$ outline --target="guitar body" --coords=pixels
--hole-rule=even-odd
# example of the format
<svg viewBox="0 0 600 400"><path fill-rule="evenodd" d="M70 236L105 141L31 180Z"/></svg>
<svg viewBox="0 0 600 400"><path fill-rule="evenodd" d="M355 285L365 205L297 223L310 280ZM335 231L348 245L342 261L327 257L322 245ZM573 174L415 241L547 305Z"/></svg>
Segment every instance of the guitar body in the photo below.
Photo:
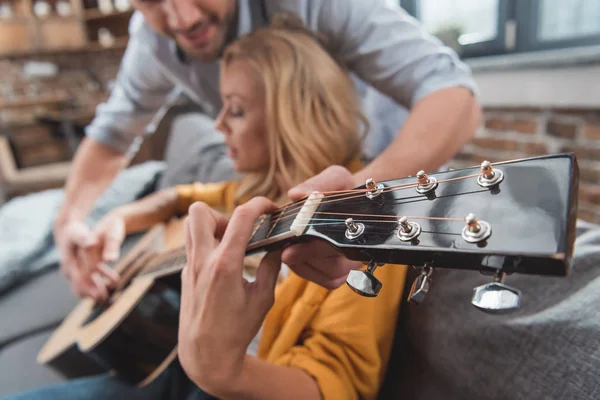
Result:
<svg viewBox="0 0 600 400"><path fill-rule="evenodd" d="M46 365L58 372L66 378L70 379L99 374L107 372L107 369L101 365L95 360L79 350L77 346L77 333L81 328L92 313L94 306L94 302L90 300L83 300L76 307L56 330L38 354L37 360L38 364Z"/></svg>
<svg viewBox="0 0 600 400"><path fill-rule="evenodd" d="M116 371L121 378L131 383L142 386L150 382L164 370L177 356L177 346L181 282L179 271L158 278L148 277L137 278L123 291L115 302L91 322L82 327L78 333L77 344L80 350L102 365L108 370Z"/></svg>
<svg viewBox="0 0 600 400"><path fill-rule="evenodd" d="M39 352L37 358L38 364L47 365L68 379L110 372L123 373L118 368L121 364L106 356L106 346L101 346L103 339L111 339L111 344L118 335L118 321L127 322L126 329L130 326L130 322L138 315L135 311L140 311L141 315L146 315L144 308L154 297L153 283L157 282L157 287L163 287L165 280L150 276L143 279L133 279L154 260L174 249L181 247L184 241L182 221L174 220L166 224L160 224L148 231L122 258L115 267L122 277L121 288L117 289L106 305L97 305L91 300L83 299L55 331ZM105 326L110 332L97 328L110 319L115 325ZM84 351L78 342L80 338L87 346ZM137 377L141 374L132 373L131 376ZM143 379L138 379L136 383L140 383ZM150 370L145 366L144 371ZM177 327L177 320L173 326ZM171 279L165 279L172 283ZM115 333L114 337L109 333ZM162 363L156 363L157 367ZM149 372L144 378L148 378Z"/></svg>

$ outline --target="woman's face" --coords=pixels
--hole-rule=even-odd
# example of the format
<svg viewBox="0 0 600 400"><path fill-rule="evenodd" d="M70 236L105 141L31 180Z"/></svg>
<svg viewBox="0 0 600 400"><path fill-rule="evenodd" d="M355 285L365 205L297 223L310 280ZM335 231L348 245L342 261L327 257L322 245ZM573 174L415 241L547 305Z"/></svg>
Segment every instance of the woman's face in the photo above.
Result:
<svg viewBox="0 0 600 400"><path fill-rule="evenodd" d="M234 162L235 169L239 172L251 172L262 171L268 168L269 158L265 118L265 88L259 76L247 61L236 60L221 69L221 78L220 85L223 108L216 121L215 127L224 133L229 156Z"/></svg>

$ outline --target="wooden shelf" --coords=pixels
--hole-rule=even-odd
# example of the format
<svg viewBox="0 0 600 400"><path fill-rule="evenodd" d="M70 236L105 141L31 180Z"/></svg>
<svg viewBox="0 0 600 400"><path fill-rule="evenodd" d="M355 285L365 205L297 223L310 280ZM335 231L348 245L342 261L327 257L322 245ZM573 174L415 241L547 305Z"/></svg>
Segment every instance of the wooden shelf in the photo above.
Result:
<svg viewBox="0 0 600 400"><path fill-rule="evenodd" d="M0 110L4 110L8 109L17 108L37 106L43 105L60 104L68 101L70 97L65 93L60 94L50 95L44 95L33 97L28 97L22 96L19 98L12 100L0 100Z"/></svg>
<svg viewBox="0 0 600 400"><path fill-rule="evenodd" d="M34 18L30 16L14 16L10 18L8 18L0 19L0 24L6 24L4 25L15 24L27 24L35 21L35 18Z"/></svg>
<svg viewBox="0 0 600 400"><path fill-rule="evenodd" d="M80 21L80 17L76 15L62 16L60 16L56 14L52 14L45 17L30 17L34 22L38 23L48 21L54 21L52 22L61 21Z"/></svg>
<svg viewBox="0 0 600 400"><path fill-rule="evenodd" d="M121 50L126 48L129 38L127 37L116 37L113 46L107 47L102 46L99 42L91 42L87 47L87 51L104 51L113 49L117 49Z"/></svg>
<svg viewBox="0 0 600 400"><path fill-rule="evenodd" d="M119 37L115 39L115 44L110 47L104 47L99 44L99 42L91 42L86 46L74 48L61 48L41 50L21 51L17 51L2 53L0 51L0 59L5 58L17 58L35 56L49 55L58 54L79 53L100 52L114 50L123 50L126 48L129 38L125 37L121 38Z"/></svg>
<svg viewBox="0 0 600 400"><path fill-rule="evenodd" d="M90 20L94 20L107 18L123 16L127 16L133 13L133 9L125 11L115 11L111 13L107 14L102 13L99 9L85 9L85 19L89 21Z"/></svg>

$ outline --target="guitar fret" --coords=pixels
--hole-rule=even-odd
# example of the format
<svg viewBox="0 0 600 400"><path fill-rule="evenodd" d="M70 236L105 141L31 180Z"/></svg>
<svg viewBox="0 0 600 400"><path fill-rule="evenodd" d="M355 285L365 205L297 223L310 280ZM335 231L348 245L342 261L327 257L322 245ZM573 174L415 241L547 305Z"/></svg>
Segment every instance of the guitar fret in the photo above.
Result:
<svg viewBox="0 0 600 400"><path fill-rule="evenodd" d="M288 207L288 205L286 205L284 209L280 212L276 220L271 227L266 237L270 237L275 227L279 222L281 219L282 215L284 215Z"/></svg>
<svg viewBox="0 0 600 400"><path fill-rule="evenodd" d="M251 237L251 239L254 238L254 237L261 227L265 220L267 216L266 215L262 215L259 219L254 228Z"/></svg>

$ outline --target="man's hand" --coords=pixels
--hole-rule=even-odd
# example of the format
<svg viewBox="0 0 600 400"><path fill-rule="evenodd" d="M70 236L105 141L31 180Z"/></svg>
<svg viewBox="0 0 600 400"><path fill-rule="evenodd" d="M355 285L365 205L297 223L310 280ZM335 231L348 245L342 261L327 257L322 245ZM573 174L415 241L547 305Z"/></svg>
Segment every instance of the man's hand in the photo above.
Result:
<svg viewBox="0 0 600 400"><path fill-rule="evenodd" d="M229 222L220 214L203 203L196 203L191 206L185 222L187 263L182 273L182 286L178 349L180 362L188 376L202 389L219 397L225 397L234 392L246 365L246 352L249 344L258 331L274 300L274 290L281 264L280 251L267 254L260 263L255 281L250 283L243 278L243 264L246 250L256 219L261 215L272 211L277 207L265 198L255 198L236 209Z"/></svg>
<svg viewBox="0 0 600 400"><path fill-rule="evenodd" d="M361 268L362 263L348 260L337 252L332 246L321 240L315 239L304 243L296 244L286 248L282 254L282 261L290 267L295 273L304 278L330 289L336 288L343 284L350 270ZM357 186L351 173L346 169L340 166L331 166L319 174L309 179L303 183L291 189L288 193L288 197L293 201L299 200L316 190L321 192L352 189Z"/></svg>
<svg viewBox="0 0 600 400"><path fill-rule="evenodd" d="M109 214L100 221L92 232L83 221L71 220L55 229L55 235L61 258L61 271L71 283L74 293L79 297L88 297L98 300L104 300L108 298L108 288L118 282L119 277L117 273L105 264L116 261L119 256L119 250L125 236L124 220L117 215Z"/></svg>

